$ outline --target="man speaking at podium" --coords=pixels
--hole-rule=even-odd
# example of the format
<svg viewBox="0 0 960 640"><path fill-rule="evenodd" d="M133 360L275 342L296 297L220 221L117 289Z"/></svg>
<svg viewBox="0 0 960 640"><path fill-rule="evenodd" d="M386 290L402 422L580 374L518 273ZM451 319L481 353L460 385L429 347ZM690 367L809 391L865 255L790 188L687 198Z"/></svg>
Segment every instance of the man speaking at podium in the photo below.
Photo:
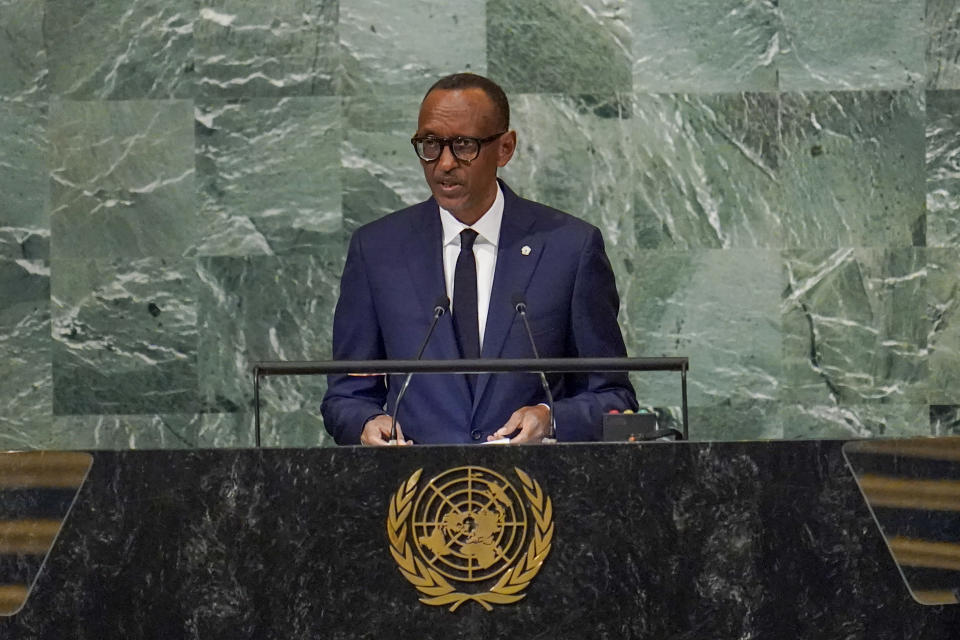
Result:
<svg viewBox="0 0 960 640"><path fill-rule="evenodd" d="M334 319L332 356L336 359L413 359L435 316L442 313L422 356L426 359L485 358L531 358L535 353L516 307L523 304L540 357L625 357L625 347L617 320L619 297L599 229L572 216L519 197L497 178L497 168L507 165L517 146L516 132L509 129L509 106L502 88L482 76L465 73L444 77L431 87L421 105L413 144L433 196L427 201L393 213L357 229L350 242ZM539 442L550 436L566 442L599 439L603 412L637 408L628 375L604 373L548 376L554 400L553 419L537 373L414 375L398 409L397 398L404 376L331 376L321 409L326 427L339 444L385 445L390 442L392 415L397 412L397 443L475 443L510 438L513 443Z"/></svg>

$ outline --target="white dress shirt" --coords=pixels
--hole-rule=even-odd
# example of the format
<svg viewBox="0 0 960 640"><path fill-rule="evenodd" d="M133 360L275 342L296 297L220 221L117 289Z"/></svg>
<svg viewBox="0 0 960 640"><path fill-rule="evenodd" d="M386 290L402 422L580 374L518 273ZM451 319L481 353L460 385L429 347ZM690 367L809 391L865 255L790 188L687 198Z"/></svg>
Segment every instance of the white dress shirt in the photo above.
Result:
<svg viewBox="0 0 960 640"><path fill-rule="evenodd" d="M477 298L479 340L482 349L495 271L500 229L503 215L504 199L499 184L497 184L497 194L491 207L472 225L466 225L443 208L439 207L443 234L443 263L446 291L451 301L451 309L454 296L454 279L456 263L460 252L460 232L467 228L472 228L478 234L473 247L477 270Z"/></svg>

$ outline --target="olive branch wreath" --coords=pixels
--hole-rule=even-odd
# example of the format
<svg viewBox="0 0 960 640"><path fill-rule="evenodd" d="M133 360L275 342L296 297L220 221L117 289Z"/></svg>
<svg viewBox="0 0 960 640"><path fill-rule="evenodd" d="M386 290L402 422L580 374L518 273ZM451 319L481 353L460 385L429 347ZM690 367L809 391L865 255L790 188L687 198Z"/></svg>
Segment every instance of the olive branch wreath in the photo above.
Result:
<svg viewBox="0 0 960 640"><path fill-rule="evenodd" d="M419 598L424 604L436 606L451 605L449 610L454 611L465 602L475 601L489 611L494 610L492 605L512 604L526 596L523 592L542 567L544 561L550 550L554 529L552 521L552 504L550 498L545 496L539 484L516 466L515 471L523 485L524 492L530 504L535 524L532 539L523 558L514 566L508 569L489 591L473 594L457 591L446 578L415 555L407 539L407 524L416 490L423 469L418 469L401 485L390 501L387 525L391 553L398 565L401 573L424 597Z"/></svg>

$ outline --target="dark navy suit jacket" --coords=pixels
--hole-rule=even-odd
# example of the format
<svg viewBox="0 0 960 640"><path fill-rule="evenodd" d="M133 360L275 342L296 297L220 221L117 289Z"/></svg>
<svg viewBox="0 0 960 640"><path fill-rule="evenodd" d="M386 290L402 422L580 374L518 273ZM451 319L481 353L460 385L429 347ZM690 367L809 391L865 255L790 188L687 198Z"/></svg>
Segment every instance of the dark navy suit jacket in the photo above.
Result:
<svg viewBox="0 0 960 640"><path fill-rule="evenodd" d="M530 342L512 303L518 293L526 299L528 319L541 357L580 357L625 356L625 348L617 320L619 299L599 229L572 216L518 197L501 181L505 201L496 265L481 358L532 358ZM360 227L352 237L342 278L333 331L334 359L413 359L430 324L436 303L445 293L442 257L442 229L437 203L433 198ZM464 375L425 374L414 376L397 414L405 436L420 444L481 442L504 424L514 410L545 401L537 373L479 374L472 396ZM634 393L626 374L550 375L558 440L569 441L599 439L602 412L637 408ZM365 421L385 411L392 413L403 376L379 377L330 376L322 410L325 426L339 444L357 444ZM460 358L450 313L443 315L425 351L424 359Z"/></svg>

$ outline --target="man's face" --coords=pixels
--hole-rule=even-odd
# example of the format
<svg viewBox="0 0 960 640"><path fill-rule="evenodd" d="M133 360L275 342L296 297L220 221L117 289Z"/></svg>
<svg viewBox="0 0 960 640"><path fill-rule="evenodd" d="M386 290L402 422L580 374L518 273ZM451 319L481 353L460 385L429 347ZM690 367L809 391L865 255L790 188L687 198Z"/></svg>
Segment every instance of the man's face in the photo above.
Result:
<svg viewBox="0 0 960 640"><path fill-rule="evenodd" d="M439 205L466 224L473 224L492 204L496 196L496 168L505 166L512 156L516 145L516 134L511 131L481 147L479 155L475 160L467 162L456 158L446 146L437 160L430 162L421 161L426 181ZM493 101L479 87L460 90L434 90L423 101L419 114L417 136L434 136L448 138L460 136L485 138L501 131Z"/></svg>

